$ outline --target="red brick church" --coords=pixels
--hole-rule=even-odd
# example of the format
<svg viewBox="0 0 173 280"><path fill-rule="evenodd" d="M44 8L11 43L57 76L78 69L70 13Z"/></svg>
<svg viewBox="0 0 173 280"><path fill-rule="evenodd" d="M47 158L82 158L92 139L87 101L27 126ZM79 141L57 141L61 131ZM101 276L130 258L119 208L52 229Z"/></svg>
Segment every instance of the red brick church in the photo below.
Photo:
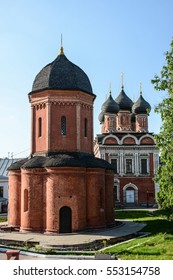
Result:
<svg viewBox="0 0 173 280"><path fill-rule="evenodd" d="M31 152L30 157L15 163L9 167L9 205L8 222L10 226L18 227L22 231L39 231L49 233L63 233L72 232L94 228L106 227L114 224L113 199L114 176L111 164L105 160L97 158L93 154L93 105L95 97L89 79L82 69L68 60L61 47L60 53L55 60L44 67L38 74L33 82L32 91L28 94L31 107Z"/></svg>
<svg viewBox="0 0 173 280"><path fill-rule="evenodd" d="M153 206L155 203L157 187L154 182L155 173L159 163L159 152L155 142L153 133L148 131L148 118L151 108L150 104L144 99L141 88L138 100L134 102L125 94L123 82L120 94L114 99L113 99L111 91L109 96L102 106L100 115L99 116L99 121L101 125L101 134L96 135L94 146L94 150L95 156L106 160L113 165L114 173L114 196L115 204L123 206Z"/></svg>

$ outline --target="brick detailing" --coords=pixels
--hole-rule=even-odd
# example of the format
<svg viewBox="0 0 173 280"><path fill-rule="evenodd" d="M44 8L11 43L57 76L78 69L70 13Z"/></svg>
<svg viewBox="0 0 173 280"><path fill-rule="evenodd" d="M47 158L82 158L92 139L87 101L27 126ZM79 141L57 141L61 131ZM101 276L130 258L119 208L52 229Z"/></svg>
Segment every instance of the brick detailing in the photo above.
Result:
<svg viewBox="0 0 173 280"><path fill-rule="evenodd" d="M135 190L135 187L134 189L133 185L136 187L137 193L136 192L137 197L135 203L137 205L145 205L147 204L147 200L148 198L148 203L152 205L155 203L155 191L154 182L152 177L136 177L128 178L122 177L124 178L118 178L120 181L120 200L123 204L127 204L126 198L126 192L124 191L123 190L125 186L129 184L129 187L125 189L127 190ZM130 185L131 183L129 182L132 182L132 185Z"/></svg>
<svg viewBox="0 0 173 280"><path fill-rule="evenodd" d="M123 131L127 131L131 130L131 116L130 112L126 111L120 111L119 113L118 111L117 122L117 130Z"/></svg>
<svg viewBox="0 0 173 280"><path fill-rule="evenodd" d="M123 140L123 144L135 144L136 143L134 138L130 137L127 137Z"/></svg>
<svg viewBox="0 0 173 280"><path fill-rule="evenodd" d="M144 137L141 141L140 143L143 144L149 144L153 145L154 143L153 139L152 139L148 137Z"/></svg>
<svg viewBox="0 0 173 280"><path fill-rule="evenodd" d="M21 201L21 210L17 212L18 206L16 202L13 207L13 213L10 208L9 225L19 226L21 231L38 231L50 233L53 232L57 233L61 231L60 226L60 209L65 206L70 207L72 214L72 232L82 230L88 228L105 227L114 223L113 210L113 181L114 176L112 171L107 171L101 168L89 168L67 167L55 168L51 168L39 168L24 170L21 171L21 180L19 175L19 173L16 180L16 201ZM24 208L25 200L25 190L28 190L28 209ZM14 172L10 170L10 179L15 176ZM22 182L22 187L20 192L20 179ZM21 224L19 221L21 216Z"/></svg>
<svg viewBox="0 0 173 280"><path fill-rule="evenodd" d="M117 144L117 140L115 138L111 137L107 138L104 142L104 144Z"/></svg>
<svg viewBox="0 0 173 280"><path fill-rule="evenodd" d="M49 152L66 151L79 151L84 152L93 153L93 104L94 96L88 94L80 91L71 91L63 90L65 91L56 90L52 91L50 90L46 90L42 92L35 93L29 96L32 110L32 122L32 154L40 154ZM61 119L63 115L66 119L66 135L61 134ZM41 136L39 132L40 130L39 125L40 121L41 120L42 127L41 130ZM85 127L86 119L87 121L87 132L86 134Z"/></svg>
<svg viewBox="0 0 173 280"><path fill-rule="evenodd" d="M137 114L136 117L136 131L145 132L149 131L148 130L148 118L147 114L143 115Z"/></svg>

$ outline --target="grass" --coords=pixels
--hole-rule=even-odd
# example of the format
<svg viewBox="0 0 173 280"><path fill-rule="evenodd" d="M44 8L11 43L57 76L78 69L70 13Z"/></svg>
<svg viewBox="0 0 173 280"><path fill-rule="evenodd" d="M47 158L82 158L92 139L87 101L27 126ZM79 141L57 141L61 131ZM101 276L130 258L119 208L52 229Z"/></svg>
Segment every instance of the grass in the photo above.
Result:
<svg viewBox="0 0 173 280"><path fill-rule="evenodd" d="M149 235L146 237L142 237L120 244L113 246L101 251L105 253L110 253L118 257L123 260L173 260L173 221L169 221L167 218L167 212L158 210L152 212L143 210L141 211L133 211L117 210L115 214L117 219L125 220L129 220L137 222L145 222L146 226L141 230L144 232L149 232Z"/></svg>
<svg viewBox="0 0 173 280"><path fill-rule="evenodd" d="M7 217L0 217L0 222L6 222L7 221Z"/></svg>

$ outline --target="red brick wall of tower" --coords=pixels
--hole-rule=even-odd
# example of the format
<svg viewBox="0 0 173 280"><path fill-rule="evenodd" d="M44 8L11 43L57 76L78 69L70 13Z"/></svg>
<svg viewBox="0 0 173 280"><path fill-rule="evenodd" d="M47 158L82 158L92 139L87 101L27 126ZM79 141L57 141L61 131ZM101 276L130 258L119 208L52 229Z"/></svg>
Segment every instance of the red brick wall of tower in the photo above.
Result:
<svg viewBox="0 0 173 280"><path fill-rule="evenodd" d="M49 152L68 151L78 151L90 153L93 153L93 106L94 96L80 91L59 91L61 90L54 91L49 90L40 92L29 95L32 111L31 116L32 129L31 138L31 154L40 154ZM61 118L64 116L66 119L66 134L62 134L61 125ZM39 119L41 119L41 128L39 128Z"/></svg>

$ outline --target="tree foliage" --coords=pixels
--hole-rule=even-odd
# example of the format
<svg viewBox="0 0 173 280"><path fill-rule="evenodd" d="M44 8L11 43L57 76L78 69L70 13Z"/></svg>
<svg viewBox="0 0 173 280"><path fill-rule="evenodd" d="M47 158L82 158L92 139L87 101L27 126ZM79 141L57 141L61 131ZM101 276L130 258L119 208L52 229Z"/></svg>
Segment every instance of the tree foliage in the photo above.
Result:
<svg viewBox="0 0 173 280"><path fill-rule="evenodd" d="M156 75L151 82L154 84L154 88L158 91L166 91L166 97L158 105L155 109L155 112L159 113L161 117L162 123L159 134L155 136L157 145L160 150L160 157L161 163L158 169L156 181L159 183L160 189L158 196L158 201L162 209L168 209L173 211L173 40L170 45L171 46L170 51L165 52L165 64L160 72L160 76Z"/></svg>

